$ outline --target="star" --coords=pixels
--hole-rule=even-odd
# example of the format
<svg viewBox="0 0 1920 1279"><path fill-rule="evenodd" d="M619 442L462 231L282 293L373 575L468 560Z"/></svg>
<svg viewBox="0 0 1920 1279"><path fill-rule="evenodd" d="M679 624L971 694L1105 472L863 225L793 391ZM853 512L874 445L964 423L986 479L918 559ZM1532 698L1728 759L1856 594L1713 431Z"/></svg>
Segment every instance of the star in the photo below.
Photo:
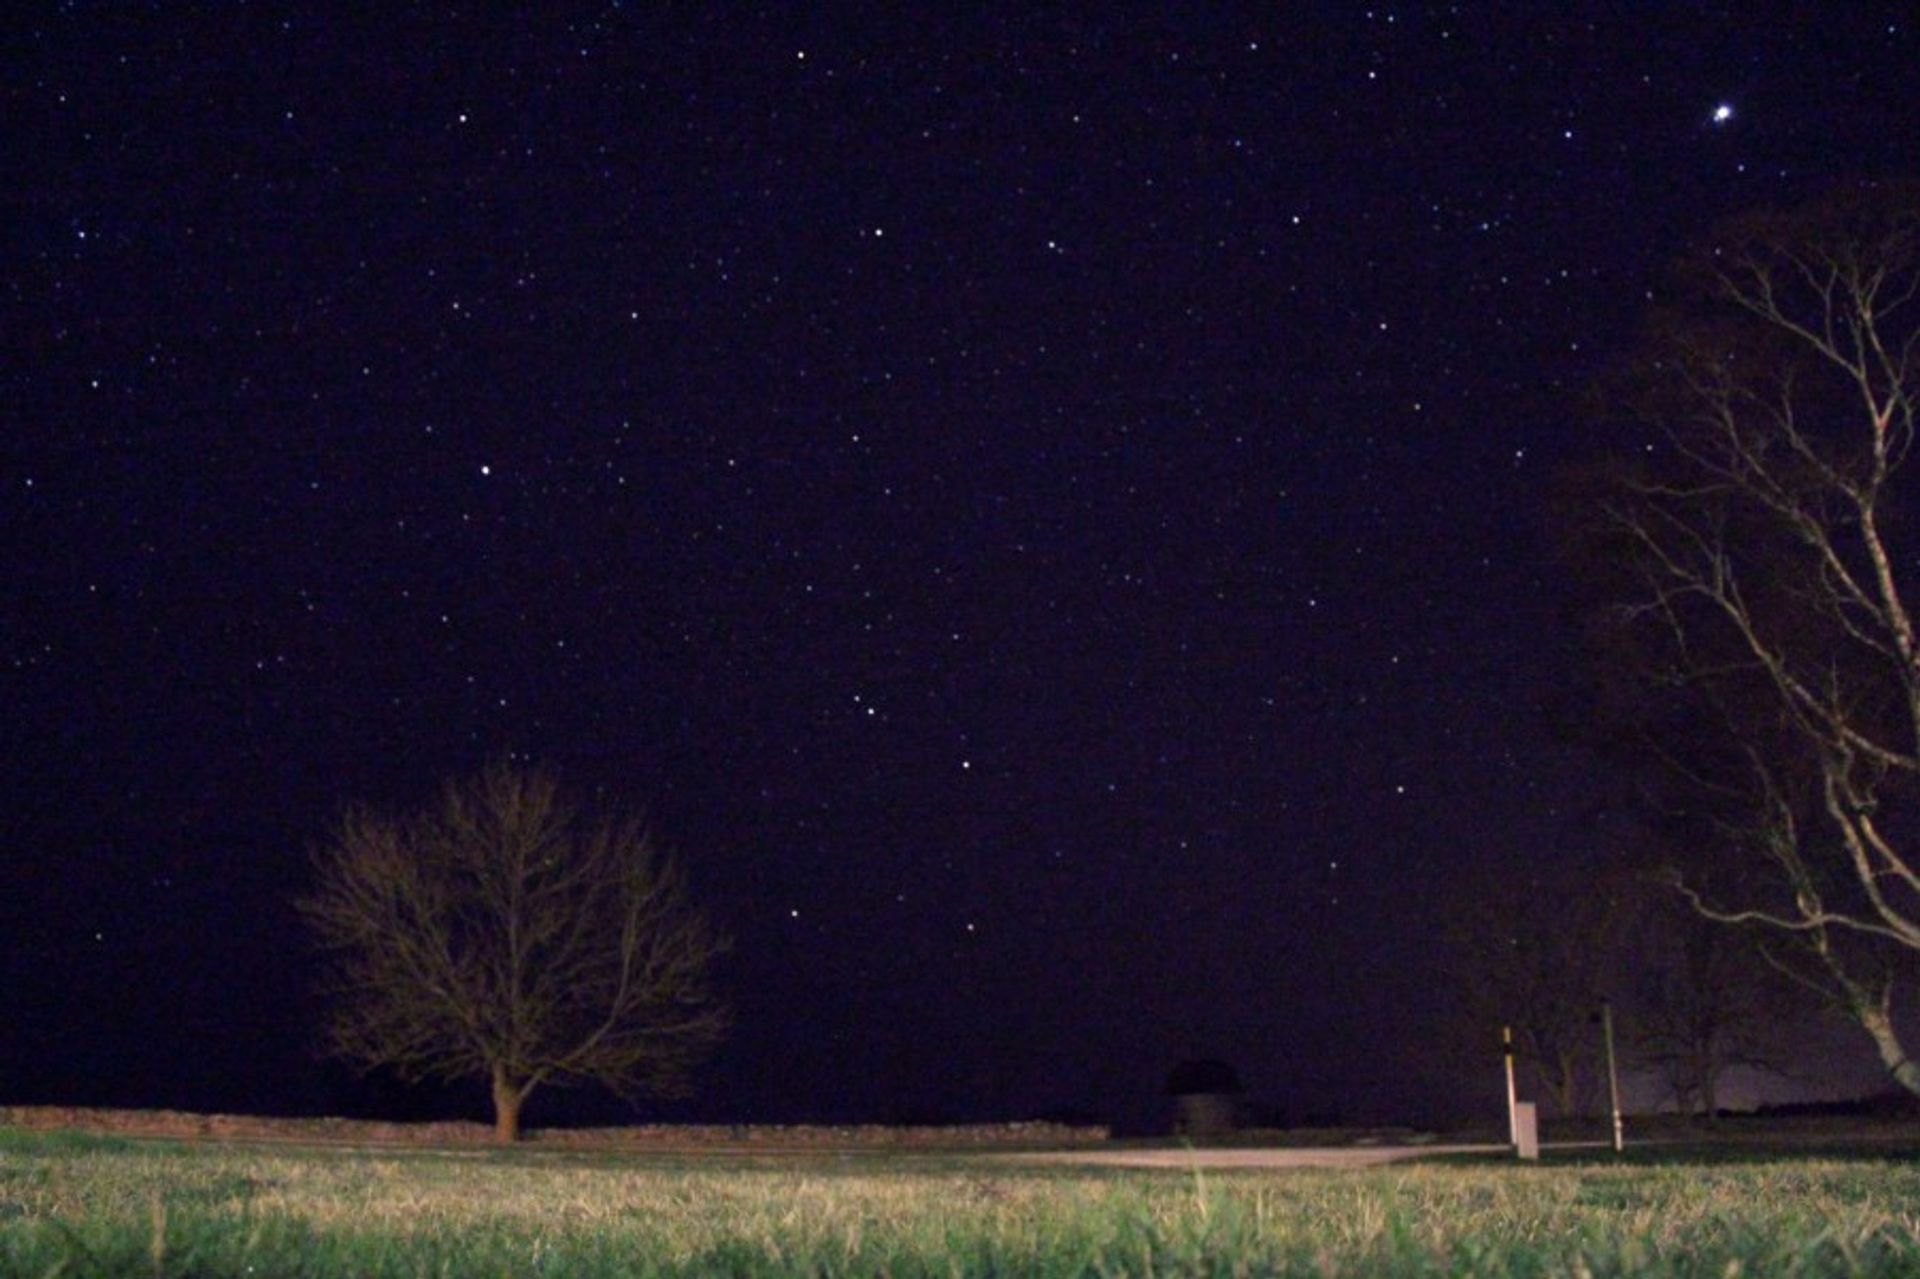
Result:
<svg viewBox="0 0 1920 1279"><path fill-rule="evenodd" d="M1710 120L1713 125L1725 125L1733 120L1735 113L1734 109L1731 104L1723 102L1714 107L1711 113Z"/></svg>

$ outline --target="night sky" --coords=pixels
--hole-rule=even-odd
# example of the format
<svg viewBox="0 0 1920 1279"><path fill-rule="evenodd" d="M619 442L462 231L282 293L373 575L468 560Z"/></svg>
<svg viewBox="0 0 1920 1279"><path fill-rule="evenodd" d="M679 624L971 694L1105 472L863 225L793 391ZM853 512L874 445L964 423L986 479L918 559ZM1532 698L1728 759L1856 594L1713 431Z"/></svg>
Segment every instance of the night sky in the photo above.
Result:
<svg viewBox="0 0 1920 1279"><path fill-rule="evenodd" d="M506 751L646 812L737 942L720 975L739 1022L691 1101L636 1111L537 1093L528 1115L756 1120L1020 1118L1059 1113L1150 1126L1176 1061L1221 1056L1260 1098L1297 1115L1420 1116L1498 1087L1439 1068L1448 994L1436 931L1463 876L1580 855L1608 839L1610 783L1553 726L1578 658L1548 528L1551 475L1603 444L1580 392L1625 352L1665 265L1724 214L1807 199L1846 179L1920 171L1920 23L1905 3L1093 6L1079 16L985 17L979 7L622 5L504 7L59 4L14 17L7 35L5 420L0 425L0 875L0 1100L317 1113L486 1113L479 1092L407 1093L315 1057L315 957L293 912L313 843L348 800L403 806Z"/></svg>

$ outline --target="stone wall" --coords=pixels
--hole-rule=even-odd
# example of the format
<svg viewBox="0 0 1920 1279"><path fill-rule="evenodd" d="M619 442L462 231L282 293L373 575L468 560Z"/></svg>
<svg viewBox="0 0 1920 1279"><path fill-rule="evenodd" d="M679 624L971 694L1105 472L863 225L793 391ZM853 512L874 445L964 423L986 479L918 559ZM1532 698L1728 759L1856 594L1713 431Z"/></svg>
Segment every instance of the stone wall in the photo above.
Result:
<svg viewBox="0 0 1920 1279"><path fill-rule="evenodd" d="M615 1128L526 1130L522 1144L549 1148L718 1149L1045 1147L1098 1143L1109 1139L1105 1126L1072 1126L1035 1121L971 1125L894 1127L875 1125L646 1125ZM492 1144L492 1125L469 1122L400 1123L329 1118L274 1118L147 1110L115 1110L44 1106L0 1107L0 1125L42 1131L76 1131L137 1136L239 1141L273 1141L384 1145L461 1146Z"/></svg>

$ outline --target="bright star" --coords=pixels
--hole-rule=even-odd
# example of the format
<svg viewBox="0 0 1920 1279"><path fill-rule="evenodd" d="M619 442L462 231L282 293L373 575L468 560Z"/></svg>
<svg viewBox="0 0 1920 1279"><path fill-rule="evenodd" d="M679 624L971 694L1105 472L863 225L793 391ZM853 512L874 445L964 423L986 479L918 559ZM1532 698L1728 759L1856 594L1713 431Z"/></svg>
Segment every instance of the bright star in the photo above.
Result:
<svg viewBox="0 0 1920 1279"><path fill-rule="evenodd" d="M1735 115L1733 105L1726 103L1721 103L1714 108L1711 114L1711 122L1717 125L1728 123Z"/></svg>

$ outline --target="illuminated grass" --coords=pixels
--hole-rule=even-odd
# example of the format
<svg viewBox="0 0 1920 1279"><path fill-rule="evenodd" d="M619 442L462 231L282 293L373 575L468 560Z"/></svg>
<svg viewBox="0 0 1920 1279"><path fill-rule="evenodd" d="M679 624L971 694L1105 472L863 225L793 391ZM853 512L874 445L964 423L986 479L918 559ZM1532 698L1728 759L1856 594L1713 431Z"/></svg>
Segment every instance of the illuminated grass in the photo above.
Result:
<svg viewBox="0 0 1920 1279"><path fill-rule="evenodd" d="M299 1276L761 1274L1290 1274L1538 1276L1920 1275L1920 1166L1908 1161L1818 1159L1724 1165L1404 1166L1353 1172L1179 1173L1030 1169L966 1156L884 1155L745 1158L359 1152L173 1145L0 1133L0 1275Z"/></svg>

